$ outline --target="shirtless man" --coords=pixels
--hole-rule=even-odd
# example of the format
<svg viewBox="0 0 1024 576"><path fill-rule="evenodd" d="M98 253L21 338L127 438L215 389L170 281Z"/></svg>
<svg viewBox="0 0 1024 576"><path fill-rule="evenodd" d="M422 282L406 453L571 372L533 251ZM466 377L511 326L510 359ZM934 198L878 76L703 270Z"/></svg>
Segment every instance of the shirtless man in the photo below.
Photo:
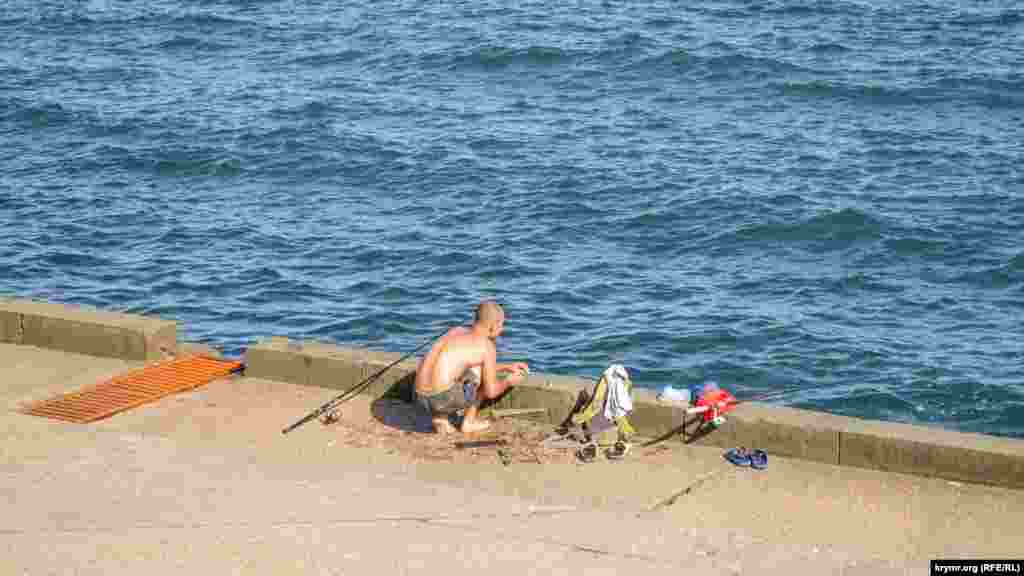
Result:
<svg viewBox="0 0 1024 576"><path fill-rule="evenodd" d="M472 327L458 327L450 330L436 342L418 365L415 386L417 402L429 412L436 432L446 434L454 431L447 416L465 409L461 430L465 433L480 431L489 427L489 423L477 417L480 401L498 398L508 386L520 383L528 371L527 363L501 364L496 363L495 339L503 332L504 312L498 304L492 301L483 301L477 308ZM496 377L499 373L512 373L502 381Z"/></svg>

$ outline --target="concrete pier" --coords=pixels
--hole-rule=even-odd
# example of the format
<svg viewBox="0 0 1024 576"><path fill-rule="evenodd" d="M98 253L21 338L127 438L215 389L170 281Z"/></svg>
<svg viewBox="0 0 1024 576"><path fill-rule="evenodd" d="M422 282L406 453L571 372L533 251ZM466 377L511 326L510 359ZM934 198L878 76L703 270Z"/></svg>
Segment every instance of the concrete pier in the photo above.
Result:
<svg viewBox="0 0 1024 576"><path fill-rule="evenodd" d="M4 440L0 454L0 574L200 574L504 573L746 573L923 574L935 558L1020 558L1021 494L1021 441L860 420L753 404L737 407L724 427L691 444L671 436L661 444L671 449L657 465L642 457L590 464L417 461L398 450L344 445L338 429L312 422L284 436L281 429L400 356L274 338L254 343L246 352L247 372L84 426L21 415L17 410L27 402L84 386L143 365L157 357L197 347L169 340L162 320L110 316L109 334L134 344L89 344L75 352L76 340L101 338L105 314L8 300L0 308L0 399L7 408L0 417ZM559 420L582 381L536 373L501 401L503 407L547 407L549 423ZM679 416L644 392L637 394L634 423L642 435L654 437L670 429ZM344 405L342 418L369 414L375 397L408 385L412 362L397 365L365 394ZM735 467L722 459L723 448L739 444L768 450L770 466L764 472ZM25 340L36 316L45 318L48 332L65 336Z"/></svg>

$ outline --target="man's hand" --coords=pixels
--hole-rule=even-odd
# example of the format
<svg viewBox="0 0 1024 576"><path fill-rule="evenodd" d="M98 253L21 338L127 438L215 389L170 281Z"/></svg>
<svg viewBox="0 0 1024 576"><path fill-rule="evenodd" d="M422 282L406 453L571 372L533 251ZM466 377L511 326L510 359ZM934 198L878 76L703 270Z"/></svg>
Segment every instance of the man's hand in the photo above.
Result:
<svg viewBox="0 0 1024 576"><path fill-rule="evenodd" d="M517 384L521 382L526 379L526 374L529 374L529 366L527 366L525 362L517 362L511 366L513 371L511 378L508 378L513 382Z"/></svg>
<svg viewBox="0 0 1024 576"><path fill-rule="evenodd" d="M518 363L508 364L503 366L502 371L507 374L505 380L510 384L516 384L521 383L529 372L529 368L527 364L523 362L516 362Z"/></svg>
<svg viewBox="0 0 1024 576"><path fill-rule="evenodd" d="M512 372L518 373L529 374L529 368L526 362L517 362L512 364L509 367Z"/></svg>

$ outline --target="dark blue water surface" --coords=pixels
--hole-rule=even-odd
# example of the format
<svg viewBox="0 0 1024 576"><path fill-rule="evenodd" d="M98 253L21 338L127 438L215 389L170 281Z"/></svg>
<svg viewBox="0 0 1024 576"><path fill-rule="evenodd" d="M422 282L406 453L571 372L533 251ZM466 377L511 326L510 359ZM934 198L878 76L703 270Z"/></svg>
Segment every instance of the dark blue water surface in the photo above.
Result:
<svg viewBox="0 0 1024 576"><path fill-rule="evenodd" d="M262 336L279 335L406 352L447 325L468 320L476 300L493 296L506 305L509 319L501 352L547 372L595 375L610 361L626 362L639 386L654 387L713 379L742 396L800 386L778 402L843 414L1024 438L1024 7L1007 0L706 0L695 2L386 2L7 0L0 15L0 293L176 318L186 339L209 342L235 354Z"/></svg>

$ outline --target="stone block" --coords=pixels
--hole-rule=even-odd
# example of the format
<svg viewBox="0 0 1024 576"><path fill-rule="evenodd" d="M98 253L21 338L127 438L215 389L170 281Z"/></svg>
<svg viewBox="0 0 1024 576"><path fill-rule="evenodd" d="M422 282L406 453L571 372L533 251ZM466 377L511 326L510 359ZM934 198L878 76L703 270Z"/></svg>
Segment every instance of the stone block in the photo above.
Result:
<svg viewBox="0 0 1024 576"><path fill-rule="evenodd" d="M1024 489L1024 441L977 434L960 433L936 428L852 419L844 427L841 439L841 464L851 466L977 483Z"/></svg>
<svg viewBox="0 0 1024 576"><path fill-rule="evenodd" d="M368 355L367 351L341 347L329 344L311 342L304 344L302 350L310 359L308 379L308 384L342 392L350 389L364 379L365 367Z"/></svg>
<svg viewBox="0 0 1024 576"><path fill-rule="evenodd" d="M0 308L0 343L18 344L22 344L22 337L21 314L13 310ZM1 306L4 301L0 301Z"/></svg>
<svg viewBox="0 0 1024 576"><path fill-rule="evenodd" d="M365 393L378 397L384 395L403 398L411 401L415 385L415 374L418 363L416 357L404 360L388 368L391 365L402 358L404 354L374 351L369 353L364 366L364 379L380 373L381 374L369 384ZM380 372L386 368L384 372Z"/></svg>
<svg viewBox="0 0 1024 576"><path fill-rule="evenodd" d="M301 343L293 342L283 338L273 338L248 347L245 352L245 375L249 377L280 381L295 384L310 385L309 375L312 359L301 352Z"/></svg>
<svg viewBox="0 0 1024 576"><path fill-rule="evenodd" d="M140 361L160 360L175 353L177 345L177 326L176 322L145 316L102 311L83 307L22 300L0 299L4 338L10 338L11 326L16 325L20 335L20 344L90 355Z"/></svg>

